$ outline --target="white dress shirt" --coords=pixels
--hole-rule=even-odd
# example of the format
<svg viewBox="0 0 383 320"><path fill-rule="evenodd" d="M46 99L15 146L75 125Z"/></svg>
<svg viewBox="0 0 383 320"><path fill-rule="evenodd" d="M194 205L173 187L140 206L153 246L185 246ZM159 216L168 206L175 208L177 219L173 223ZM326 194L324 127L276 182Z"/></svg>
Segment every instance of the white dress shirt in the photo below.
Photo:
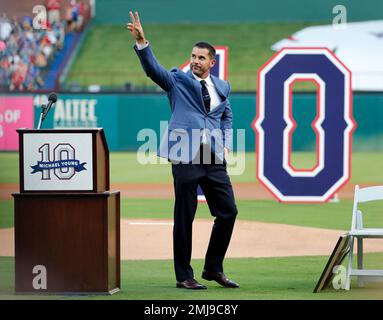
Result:
<svg viewBox="0 0 383 320"><path fill-rule="evenodd" d="M204 80L193 73L192 74L193 76L196 80L200 82L200 81L205 80L206 84L210 97L211 100L210 105L210 112L221 103L221 98L218 93L211 79L210 74ZM205 128L203 131L201 143L204 144L208 144L207 133Z"/></svg>
<svg viewBox="0 0 383 320"><path fill-rule="evenodd" d="M203 79L198 77L198 76L193 73L192 73L194 78L198 81L201 82L199 81L205 80L206 82L206 86L208 90L211 100L210 105L210 109L211 111L221 103L221 98L218 93L211 79L210 74L209 74L207 78Z"/></svg>
<svg viewBox="0 0 383 320"><path fill-rule="evenodd" d="M138 43L137 41L136 43L136 47L137 45L138 50L141 50L145 48L149 45L149 42L147 42L144 44L143 45Z"/></svg>

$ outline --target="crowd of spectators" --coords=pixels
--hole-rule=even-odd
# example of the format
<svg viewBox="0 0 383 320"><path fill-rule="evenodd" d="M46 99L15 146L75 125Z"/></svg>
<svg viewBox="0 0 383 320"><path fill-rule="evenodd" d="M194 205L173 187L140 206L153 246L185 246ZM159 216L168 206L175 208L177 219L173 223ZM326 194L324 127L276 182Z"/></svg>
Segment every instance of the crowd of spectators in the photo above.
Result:
<svg viewBox="0 0 383 320"><path fill-rule="evenodd" d="M0 19L0 88L11 91L31 91L39 89L43 85L46 72L57 51L63 48L66 33L71 32L80 31L83 26L84 7L83 3L73 0L66 2L65 13L65 17L61 16L61 9L62 1L58 0L47 0L46 7L48 15L45 27L40 29L33 28L33 21L34 17L26 17L9 19L5 14Z"/></svg>

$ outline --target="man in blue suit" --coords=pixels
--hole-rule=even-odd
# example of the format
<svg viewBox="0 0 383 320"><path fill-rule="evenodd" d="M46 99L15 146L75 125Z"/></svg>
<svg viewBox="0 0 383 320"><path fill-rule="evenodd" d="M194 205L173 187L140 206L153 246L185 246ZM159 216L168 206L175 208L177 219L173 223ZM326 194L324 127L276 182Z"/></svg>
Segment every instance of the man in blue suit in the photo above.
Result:
<svg viewBox="0 0 383 320"><path fill-rule="evenodd" d="M176 277L176 287L190 289L207 289L195 280L193 270L191 266L192 238L192 226L197 206L197 188L199 184L205 195L211 213L215 218L211 236L205 259L205 263L202 278L209 281L214 280L223 286L229 288L236 288L240 285L226 277L223 271L223 262L231 237L237 213L233 190L226 168L226 155L232 147L232 112L228 98L230 90L229 83L211 75L209 70L215 65L215 48L203 41L195 44L192 50L190 62L190 70L187 74L177 68L167 71L159 64L154 56L149 43L145 38L143 29L137 12L130 12L131 22L126 25L136 42L134 48L147 75L167 93L172 113L168 129L161 142L158 152L159 156L167 158L172 164L175 195L173 241L174 264Z"/></svg>

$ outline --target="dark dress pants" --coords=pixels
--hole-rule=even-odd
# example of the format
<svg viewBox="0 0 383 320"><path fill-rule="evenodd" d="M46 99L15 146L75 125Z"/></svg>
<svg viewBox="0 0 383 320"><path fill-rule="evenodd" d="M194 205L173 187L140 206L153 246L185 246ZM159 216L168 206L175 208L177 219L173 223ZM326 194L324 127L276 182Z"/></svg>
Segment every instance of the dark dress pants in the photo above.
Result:
<svg viewBox="0 0 383 320"><path fill-rule="evenodd" d="M220 164L215 162L213 157L212 164L196 164L192 163L188 164L172 164L172 171L174 182L175 197L173 239L173 244L174 264L177 281L183 281L190 278L194 278L193 270L190 264L192 251L192 226L197 207L197 188L200 184L206 198L211 213L215 218L209 243L205 259L204 269L217 272L223 272L223 262L231 237L237 213L232 186L226 168L226 161ZM201 158L202 160L202 151L200 153Z"/></svg>

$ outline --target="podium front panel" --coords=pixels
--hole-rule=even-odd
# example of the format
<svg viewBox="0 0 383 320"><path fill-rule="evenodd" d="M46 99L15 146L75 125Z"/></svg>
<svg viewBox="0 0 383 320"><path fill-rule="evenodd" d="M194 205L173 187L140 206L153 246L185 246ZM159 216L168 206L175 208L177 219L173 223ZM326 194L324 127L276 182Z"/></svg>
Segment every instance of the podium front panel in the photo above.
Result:
<svg viewBox="0 0 383 320"><path fill-rule="evenodd" d="M37 132L29 133L22 134L23 162L22 174L23 172L24 191L92 191L94 188L94 181L93 158L94 150L93 137L92 133L41 133Z"/></svg>
<svg viewBox="0 0 383 320"><path fill-rule="evenodd" d="M54 293L97 293L110 294L116 292L120 287L120 192L105 192L103 193L17 193L13 194L15 201L15 287L16 293L33 293L37 294Z"/></svg>

